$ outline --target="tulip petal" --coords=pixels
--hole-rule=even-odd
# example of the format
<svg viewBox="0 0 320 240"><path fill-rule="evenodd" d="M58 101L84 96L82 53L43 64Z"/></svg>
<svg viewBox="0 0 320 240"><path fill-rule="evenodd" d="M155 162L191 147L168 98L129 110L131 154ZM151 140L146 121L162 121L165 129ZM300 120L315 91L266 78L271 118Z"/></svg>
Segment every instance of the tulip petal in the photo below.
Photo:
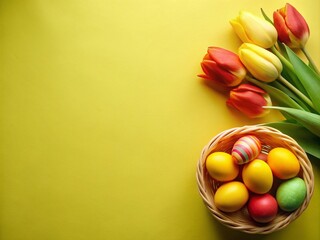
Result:
<svg viewBox="0 0 320 240"><path fill-rule="evenodd" d="M223 84L227 86L233 86L237 85L242 81L235 76L231 73L219 67L216 62L209 60L205 60L201 62L201 66L206 76L205 78L216 82L220 84Z"/></svg>
<svg viewBox="0 0 320 240"><path fill-rule="evenodd" d="M268 113L270 111L267 111L263 108L261 106L265 105L266 101L262 98L256 98L256 94L252 93L246 93L243 98L236 98L236 102L229 99L227 101L227 105L228 105L237 109L249 117L252 118L260 117ZM248 99L254 99L257 101L245 101ZM264 101L259 101L259 100L263 100Z"/></svg>
<svg viewBox="0 0 320 240"><path fill-rule="evenodd" d="M283 8L279 9L273 13L274 25L278 32L279 40L287 45L291 48L300 48L304 47L310 35L310 31L307 23L301 14L291 5L287 3Z"/></svg>
<svg viewBox="0 0 320 240"><path fill-rule="evenodd" d="M251 39L248 37L246 33L244 28L243 27L239 22L238 18L234 20L229 21L232 26L234 30L238 36L241 40L243 42L247 42L252 43Z"/></svg>
<svg viewBox="0 0 320 240"><path fill-rule="evenodd" d="M212 60L216 62L219 66L229 71L236 72L237 72L240 70L244 70L244 67L239 58L236 54L232 52L222 48L216 47L209 47L208 50L208 54Z"/></svg>
<svg viewBox="0 0 320 240"><path fill-rule="evenodd" d="M269 110L264 109L263 106L271 106L271 100L268 94L262 89L250 84L243 84L238 87L234 89L230 92L230 98L226 101L227 105L235 108L246 115L251 118L259 117L263 116L269 112Z"/></svg>
<svg viewBox="0 0 320 240"><path fill-rule="evenodd" d="M256 53L246 49L242 49L239 53L240 58L242 62L251 74L258 79L262 81L269 82L271 82L275 80L279 76L279 72L278 71L273 64L261 57L257 54Z"/></svg>
<svg viewBox="0 0 320 240"><path fill-rule="evenodd" d="M283 17L278 10L273 13L274 24L278 32L278 37L280 41L289 45L290 45L291 41L290 36L289 38L290 32L290 31L286 24L286 23Z"/></svg>
<svg viewBox="0 0 320 240"><path fill-rule="evenodd" d="M216 47L209 47L206 54L203 58L201 64L204 74L198 75L200 77L210 80L217 83L221 85L225 85L227 87L231 87L239 85L246 76L246 69L240 60L238 55L232 52L222 48Z"/></svg>
<svg viewBox="0 0 320 240"><path fill-rule="evenodd" d="M241 13L240 11L240 16L241 24L245 30L246 33L251 43L254 43L259 46L265 48L269 48L273 46L276 41L278 36L276 30L272 24L267 21L252 14L248 12L242 11Z"/></svg>
<svg viewBox="0 0 320 240"><path fill-rule="evenodd" d="M208 53L204 55L206 56L203 57L203 60L211 60L211 59Z"/></svg>
<svg viewBox="0 0 320 240"><path fill-rule="evenodd" d="M242 62L253 76L258 79L265 82L271 82L278 78L282 70L282 66L281 62L276 55L265 49L254 44L248 43L243 43L239 49L239 56Z"/></svg>
<svg viewBox="0 0 320 240"><path fill-rule="evenodd" d="M243 44L244 46L245 47L255 52L262 57L271 63L272 63L279 73L281 73L282 69L282 64L278 57L276 55L269 51L254 44Z"/></svg>
<svg viewBox="0 0 320 240"><path fill-rule="evenodd" d="M254 85L250 84L243 84L238 87L238 88L232 90L235 92L242 92L249 91L260 94L266 94L267 92L263 89Z"/></svg>
<svg viewBox="0 0 320 240"><path fill-rule="evenodd" d="M288 28L290 29L293 35L297 38L301 40L303 39L303 46L304 46L306 41L309 37L309 33L310 31L308 25L302 15L291 5L287 3L285 7L287 15L286 13L287 20L286 18L286 20Z"/></svg>

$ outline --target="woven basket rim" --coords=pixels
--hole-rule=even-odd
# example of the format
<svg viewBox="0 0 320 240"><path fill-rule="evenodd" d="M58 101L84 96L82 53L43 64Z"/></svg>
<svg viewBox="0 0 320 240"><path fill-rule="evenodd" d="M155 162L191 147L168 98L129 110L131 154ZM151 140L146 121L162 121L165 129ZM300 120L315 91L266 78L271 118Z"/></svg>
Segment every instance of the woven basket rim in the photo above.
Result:
<svg viewBox="0 0 320 240"><path fill-rule="evenodd" d="M202 150L200 157L197 163L196 177L197 181L198 189L204 203L212 215L220 222L230 228L252 234L268 234L284 228L301 215L308 205L313 194L314 188L314 178L312 166L305 151L301 147L294 139L274 128L268 126L258 125L247 125L240 127L235 127L221 132L213 137ZM307 195L302 205L295 211L288 213L279 212L276 218L271 222L267 224L259 224L251 220L244 218L242 212L240 211L234 215L229 213L222 212L214 206L213 201L214 192L212 189L212 183L209 181L215 181L209 177L205 167L206 158L209 154L217 149L219 149L218 144L222 145L226 142L224 147L228 147L235 141L243 135L247 135L249 134L253 134L263 141L273 144L272 147L279 146L285 147L294 152L298 159L301 167L300 177L304 179L307 187Z"/></svg>

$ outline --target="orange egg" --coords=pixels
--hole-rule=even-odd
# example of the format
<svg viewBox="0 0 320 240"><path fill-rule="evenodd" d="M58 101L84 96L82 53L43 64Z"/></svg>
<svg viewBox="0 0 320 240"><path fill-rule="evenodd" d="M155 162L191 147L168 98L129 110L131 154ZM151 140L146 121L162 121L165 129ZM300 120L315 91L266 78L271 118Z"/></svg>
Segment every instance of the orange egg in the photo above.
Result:
<svg viewBox="0 0 320 240"><path fill-rule="evenodd" d="M269 152L267 159L267 162L275 176L281 179L288 179L297 176L300 170L300 164L297 158L294 154L294 153L287 149L282 147L278 147L273 149Z"/></svg>

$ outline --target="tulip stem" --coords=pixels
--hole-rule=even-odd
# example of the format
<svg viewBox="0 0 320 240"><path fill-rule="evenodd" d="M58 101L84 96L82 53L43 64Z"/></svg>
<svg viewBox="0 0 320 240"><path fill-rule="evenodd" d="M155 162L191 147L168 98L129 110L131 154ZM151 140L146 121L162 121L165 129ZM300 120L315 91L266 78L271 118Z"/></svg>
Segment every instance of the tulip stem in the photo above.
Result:
<svg viewBox="0 0 320 240"><path fill-rule="evenodd" d="M308 60L309 62L310 67L318 74L320 74L320 73L315 64L312 58L311 57L311 56L308 51L307 51L305 47L302 47L301 49L304 54Z"/></svg>
<svg viewBox="0 0 320 240"><path fill-rule="evenodd" d="M314 106L311 100L307 97L300 91L287 80L283 77L280 75L278 78L278 80L286 86L293 92L298 96L307 104L314 109Z"/></svg>
<svg viewBox="0 0 320 240"><path fill-rule="evenodd" d="M271 49L272 52L280 59L282 63L286 65L290 70L292 72L294 72L294 68L292 64L277 50L275 46L272 46Z"/></svg>

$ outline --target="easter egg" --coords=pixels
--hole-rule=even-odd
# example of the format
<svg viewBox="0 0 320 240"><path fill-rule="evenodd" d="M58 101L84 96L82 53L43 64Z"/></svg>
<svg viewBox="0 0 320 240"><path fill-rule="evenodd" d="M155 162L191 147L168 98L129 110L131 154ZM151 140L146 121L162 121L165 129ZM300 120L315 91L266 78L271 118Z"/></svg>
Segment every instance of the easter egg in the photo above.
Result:
<svg viewBox="0 0 320 240"><path fill-rule="evenodd" d="M267 194L258 195L254 195L250 197L247 208L250 216L257 222L262 223L266 223L271 221L277 216L278 208L278 204L275 198L270 194L266 193Z"/></svg>
<svg viewBox="0 0 320 240"><path fill-rule="evenodd" d="M273 177L271 169L265 161L258 159L256 159L243 166L242 174L243 182L249 190L255 193L262 194L266 193L271 189L273 182Z"/></svg>
<svg viewBox="0 0 320 240"><path fill-rule="evenodd" d="M210 176L214 179L218 181L230 181L236 178L239 172L239 167L232 159L231 155L227 153L223 152L214 152L209 155L206 160L206 168Z"/></svg>
<svg viewBox="0 0 320 240"><path fill-rule="evenodd" d="M237 140L233 146L231 154L234 160L237 164L243 164L248 162L256 158L259 154L261 150L261 144L260 140L256 137L252 135L247 135L243 137L242 137Z"/></svg>
<svg viewBox="0 0 320 240"><path fill-rule="evenodd" d="M305 199L307 192L306 184L305 184L304 180L298 177L296 177L291 179L284 181L286 182L281 183L277 190L276 195L276 199L280 208L285 211L290 212L295 210L299 208L302 204Z"/></svg>
<svg viewBox="0 0 320 240"><path fill-rule="evenodd" d="M300 169L300 164L296 156L289 150L285 148L281 147L276 147L278 148L273 148L269 153L267 158L267 162L275 176L281 179L289 179L295 177L299 173Z"/></svg>
<svg viewBox="0 0 320 240"><path fill-rule="evenodd" d="M242 182L236 181L230 181L232 182L225 183L220 186L215 193L214 198L214 203L217 208L222 211L227 212L234 212L240 209L247 203L249 196L249 195L248 191L246 187Z"/></svg>

